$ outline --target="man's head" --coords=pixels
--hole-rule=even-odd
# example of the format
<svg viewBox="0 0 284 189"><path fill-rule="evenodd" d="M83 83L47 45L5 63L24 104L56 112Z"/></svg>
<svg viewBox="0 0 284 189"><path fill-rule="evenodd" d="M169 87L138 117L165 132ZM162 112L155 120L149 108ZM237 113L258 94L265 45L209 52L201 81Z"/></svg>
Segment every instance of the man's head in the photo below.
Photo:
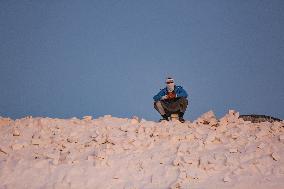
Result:
<svg viewBox="0 0 284 189"><path fill-rule="evenodd" d="M174 85L175 87L174 79L170 77L169 76L166 80L167 91L168 90L170 92L174 91Z"/></svg>

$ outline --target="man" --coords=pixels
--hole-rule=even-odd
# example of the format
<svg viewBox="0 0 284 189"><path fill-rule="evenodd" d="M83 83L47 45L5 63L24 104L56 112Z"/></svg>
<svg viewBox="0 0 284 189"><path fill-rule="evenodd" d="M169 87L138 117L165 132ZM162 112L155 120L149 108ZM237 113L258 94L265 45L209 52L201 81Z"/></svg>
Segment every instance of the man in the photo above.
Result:
<svg viewBox="0 0 284 189"><path fill-rule="evenodd" d="M185 122L183 116L186 110L188 104L188 100L187 99L188 95L186 91L180 86L176 86L173 78L167 78L166 81L166 87L159 92L158 94L153 97L154 101L154 108L161 114L162 118L160 121L164 120L169 121L169 116L170 118L171 114L176 113L179 115L179 121L183 123Z"/></svg>

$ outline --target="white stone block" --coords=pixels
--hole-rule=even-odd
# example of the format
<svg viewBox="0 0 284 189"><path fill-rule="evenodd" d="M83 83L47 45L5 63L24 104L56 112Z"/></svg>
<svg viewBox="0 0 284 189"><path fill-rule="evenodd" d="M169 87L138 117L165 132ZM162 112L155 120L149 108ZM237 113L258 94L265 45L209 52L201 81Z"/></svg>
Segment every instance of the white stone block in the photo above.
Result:
<svg viewBox="0 0 284 189"><path fill-rule="evenodd" d="M284 135L280 135L279 138L280 141L283 142L284 142Z"/></svg>
<svg viewBox="0 0 284 189"><path fill-rule="evenodd" d="M42 143L43 142L39 139L32 139L31 142L32 145L41 145Z"/></svg>
<svg viewBox="0 0 284 189"><path fill-rule="evenodd" d="M7 147L3 146L0 147L0 152L5 154L9 154L9 150L10 151Z"/></svg>
<svg viewBox="0 0 284 189"><path fill-rule="evenodd" d="M273 152L271 155L272 157L275 161L279 161L280 160L280 156L277 152Z"/></svg>
<svg viewBox="0 0 284 189"><path fill-rule="evenodd" d="M233 148L229 149L229 152L232 153L237 153L238 151L238 149L236 148Z"/></svg>
<svg viewBox="0 0 284 189"><path fill-rule="evenodd" d="M265 148L266 144L265 146L265 143L260 143L262 144L258 145L258 148L262 149Z"/></svg>
<svg viewBox="0 0 284 189"><path fill-rule="evenodd" d="M235 114L235 110L229 110L229 115L234 115Z"/></svg>
<svg viewBox="0 0 284 189"><path fill-rule="evenodd" d="M223 178L224 183L225 182L231 182L232 180L230 177L226 176Z"/></svg>
<svg viewBox="0 0 284 189"><path fill-rule="evenodd" d="M92 120L92 116L84 116L83 119L87 121L88 121Z"/></svg>
<svg viewBox="0 0 284 189"><path fill-rule="evenodd" d="M13 144L12 147L13 150L19 150L23 148L24 147L23 144L20 144L16 143L18 144Z"/></svg>
<svg viewBox="0 0 284 189"><path fill-rule="evenodd" d="M87 160L89 161L93 161L94 160L94 156L93 155L89 155L88 157L87 155Z"/></svg>
<svg viewBox="0 0 284 189"><path fill-rule="evenodd" d="M13 132L13 136L20 136L20 133L18 129L14 129Z"/></svg>
<svg viewBox="0 0 284 189"><path fill-rule="evenodd" d="M231 134L231 138L234 139L240 138L239 137L239 133L234 132L234 133Z"/></svg>
<svg viewBox="0 0 284 189"><path fill-rule="evenodd" d="M261 138L267 135L268 133L264 130L262 130L258 132L254 135L258 138Z"/></svg>

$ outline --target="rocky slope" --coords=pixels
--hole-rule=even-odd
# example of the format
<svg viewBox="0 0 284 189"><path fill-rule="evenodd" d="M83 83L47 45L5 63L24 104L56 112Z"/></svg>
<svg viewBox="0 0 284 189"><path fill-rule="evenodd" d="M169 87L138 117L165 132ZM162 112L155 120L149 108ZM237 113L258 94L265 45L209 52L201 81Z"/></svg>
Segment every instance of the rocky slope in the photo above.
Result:
<svg viewBox="0 0 284 189"><path fill-rule="evenodd" d="M239 113L231 111L218 121L211 110L193 122L188 121L182 124L176 121L158 123L144 120L118 118L106 116L93 120L91 116L86 116L82 119L73 118L69 119L34 118L30 117L14 120L7 118L0 118L0 188L14 189L19 188L71 188L136 189L195 188L203 189L208 188L275 188L284 189L284 122L272 122L252 123L239 118Z"/></svg>

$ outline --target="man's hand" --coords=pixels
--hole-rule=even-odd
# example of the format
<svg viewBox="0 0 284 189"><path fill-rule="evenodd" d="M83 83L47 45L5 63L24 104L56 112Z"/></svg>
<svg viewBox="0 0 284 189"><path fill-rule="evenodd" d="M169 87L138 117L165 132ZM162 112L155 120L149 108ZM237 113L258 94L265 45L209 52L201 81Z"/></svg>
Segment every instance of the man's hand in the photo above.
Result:
<svg viewBox="0 0 284 189"><path fill-rule="evenodd" d="M176 94L174 93L168 93L167 97L169 98L167 99L172 99L176 98Z"/></svg>
<svg viewBox="0 0 284 189"><path fill-rule="evenodd" d="M161 99L164 100L168 99L168 97L169 96L165 95L164 96L163 95Z"/></svg>

